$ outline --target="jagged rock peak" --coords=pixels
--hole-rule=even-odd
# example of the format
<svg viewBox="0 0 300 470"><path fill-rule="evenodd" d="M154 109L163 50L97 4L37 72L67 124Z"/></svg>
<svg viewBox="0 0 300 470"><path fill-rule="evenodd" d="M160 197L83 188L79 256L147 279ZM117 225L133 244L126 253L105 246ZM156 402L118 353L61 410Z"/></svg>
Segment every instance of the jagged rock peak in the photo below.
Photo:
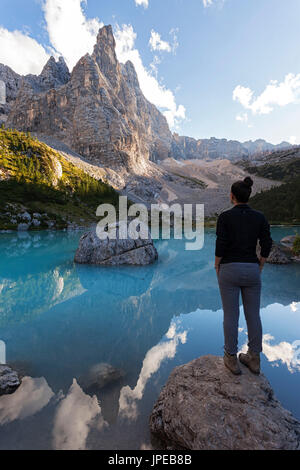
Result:
<svg viewBox="0 0 300 470"><path fill-rule="evenodd" d="M57 62L53 56L51 56L45 65L41 73L40 77L43 83L49 88L55 88L68 82L70 78L70 73L65 61L63 57L59 57Z"/></svg>
<svg viewBox="0 0 300 470"><path fill-rule="evenodd" d="M113 86L117 86L118 78L117 76L120 71L120 65L117 59L115 50L116 44L111 24L100 28L97 37L97 41L94 47L94 50L92 56L97 63L101 71L110 81Z"/></svg>
<svg viewBox="0 0 300 470"><path fill-rule="evenodd" d="M141 88L140 87L138 77L133 63L129 60L124 64L120 64L122 65L122 72L123 74L126 78L127 83L137 89Z"/></svg>
<svg viewBox="0 0 300 470"><path fill-rule="evenodd" d="M106 25L101 28L100 28L97 36L97 40L96 45L95 47L100 46L102 45L103 41L110 44L114 50L116 45L115 40L113 33L112 26L110 25Z"/></svg>

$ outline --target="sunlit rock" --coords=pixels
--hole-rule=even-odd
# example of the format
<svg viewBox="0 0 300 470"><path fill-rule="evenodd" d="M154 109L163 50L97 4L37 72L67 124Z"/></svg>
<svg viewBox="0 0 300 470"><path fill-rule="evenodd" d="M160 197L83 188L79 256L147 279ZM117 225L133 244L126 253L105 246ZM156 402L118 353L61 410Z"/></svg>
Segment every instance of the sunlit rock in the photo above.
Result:
<svg viewBox="0 0 300 470"><path fill-rule="evenodd" d="M150 236L146 239L140 239L134 240L128 236L126 239L122 239L117 235L116 239L107 238L103 240L98 237L96 232L88 232L81 237L78 248L75 255L75 262L81 264L110 265L147 265L153 263L158 257L157 251Z"/></svg>
<svg viewBox="0 0 300 470"><path fill-rule="evenodd" d="M300 449L300 424L280 403L274 396L272 388L263 374L257 377L242 365L242 376L233 376L224 366L222 357L208 355L196 359L185 365L175 368L161 392L150 417L150 427L156 447L172 449L209 450L289 450Z"/></svg>

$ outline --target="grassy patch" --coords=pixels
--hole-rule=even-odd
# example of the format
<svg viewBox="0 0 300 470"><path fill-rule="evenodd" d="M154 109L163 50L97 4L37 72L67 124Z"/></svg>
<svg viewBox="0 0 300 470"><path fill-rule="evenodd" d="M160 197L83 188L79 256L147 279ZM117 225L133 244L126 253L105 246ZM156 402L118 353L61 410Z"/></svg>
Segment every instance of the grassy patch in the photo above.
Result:
<svg viewBox="0 0 300 470"><path fill-rule="evenodd" d="M300 255L300 235L298 234L297 234L293 244L293 249L292 247L293 252L296 256Z"/></svg>
<svg viewBox="0 0 300 470"><path fill-rule="evenodd" d="M17 224L13 221L20 222L18 215L25 211L31 215L35 212L46 215L38 228L44 228L48 225L49 219L55 222L55 228L64 228L68 222L89 222L96 219L95 213L98 206L103 203L110 203L116 206L118 199L118 193L106 183L95 179L63 158L60 154L27 133L2 128L0 130L0 228L5 229L16 228ZM30 229L37 228L30 225Z"/></svg>

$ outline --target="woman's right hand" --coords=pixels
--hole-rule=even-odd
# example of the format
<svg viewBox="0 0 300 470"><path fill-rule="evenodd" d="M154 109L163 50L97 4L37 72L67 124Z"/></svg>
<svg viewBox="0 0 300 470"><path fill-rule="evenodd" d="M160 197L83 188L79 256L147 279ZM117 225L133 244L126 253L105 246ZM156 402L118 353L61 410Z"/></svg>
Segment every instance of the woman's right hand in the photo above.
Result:
<svg viewBox="0 0 300 470"><path fill-rule="evenodd" d="M260 270L262 273L266 260L266 258L260 257Z"/></svg>

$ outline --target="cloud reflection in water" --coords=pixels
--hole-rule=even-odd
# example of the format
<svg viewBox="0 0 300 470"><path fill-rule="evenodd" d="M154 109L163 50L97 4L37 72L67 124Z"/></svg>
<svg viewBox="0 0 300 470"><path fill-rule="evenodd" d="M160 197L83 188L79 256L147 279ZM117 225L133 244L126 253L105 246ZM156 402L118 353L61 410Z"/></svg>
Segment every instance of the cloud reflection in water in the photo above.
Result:
<svg viewBox="0 0 300 470"><path fill-rule="evenodd" d="M119 400L119 416L133 420L137 419L138 414L137 405L137 401L142 399L147 382L154 373L158 371L161 365L164 360L174 358L176 353L177 347L179 343L185 344L187 335L187 331L177 332L177 326L175 322L172 322L168 331L166 334L167 341L164 341L156 345L148 351L144 359L142 368L136 385L134 389L132 389L128 386L122 387Z"/></svg>

